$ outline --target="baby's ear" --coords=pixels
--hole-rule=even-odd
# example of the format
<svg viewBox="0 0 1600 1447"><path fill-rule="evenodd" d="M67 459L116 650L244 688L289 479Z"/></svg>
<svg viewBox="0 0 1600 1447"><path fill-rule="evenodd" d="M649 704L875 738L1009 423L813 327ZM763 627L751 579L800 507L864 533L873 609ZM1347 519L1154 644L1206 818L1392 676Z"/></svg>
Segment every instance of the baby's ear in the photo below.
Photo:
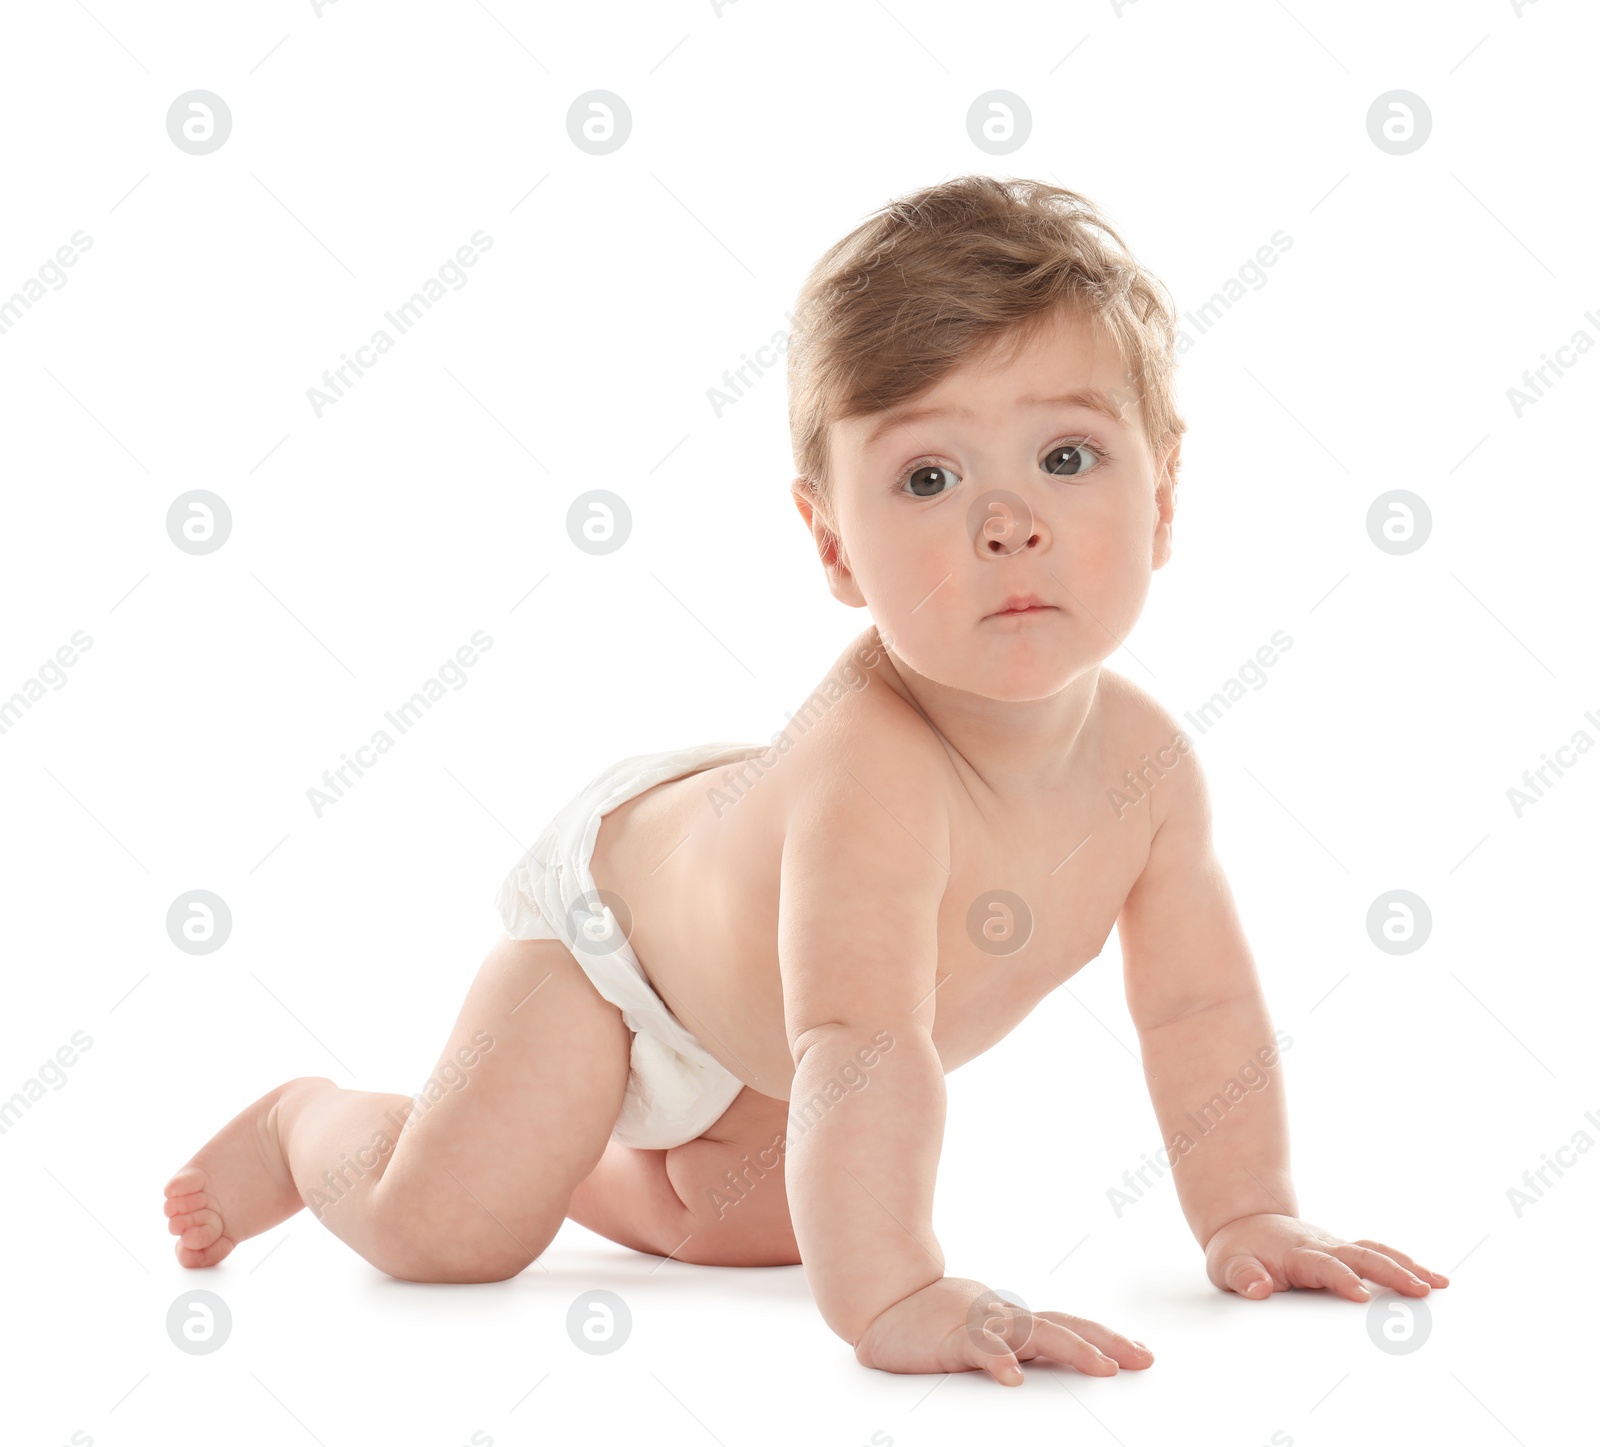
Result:
<svg viewBox="0 0 1600 1447"><path fill-rule="evenodd" d="M1166 488L1169 496L1169 503L1178 483L1181 464L1182 437L1169 435L1169 438L1157 453L1159 460L1157 472L1157 482Z"/></svg>
<svg viewBox="0 0 1600 1447"><path fill-rule="evenodd" d="M818 533L819 526L825 526L824 519L817 509L817 496L809 480L803 476L796 476L791 483L791 496L808 531L811 532L821 551L821 540ZM829 560L824 555L824 562Z"/></svg>
<svg viewBox="0 0 1600 1447"><path fill-rule="evenodd" d="M1157 514L1152 547L1152 569L1160 569L1170 558L1176 488L1180 463L1181 437L1172 439L1165 449L1159 452L1156 473L1156 496Z"/></svg>
<svg viewBox="0 0 1600 1447"><path fill-rule="evenodd" d="M838 600L850 606L865 606L865 601L855 583L840 539L825 511L817 506L819 499L808 478L796 476L791 485L791 495L813 539L827 575L830 590Z"/></svg>

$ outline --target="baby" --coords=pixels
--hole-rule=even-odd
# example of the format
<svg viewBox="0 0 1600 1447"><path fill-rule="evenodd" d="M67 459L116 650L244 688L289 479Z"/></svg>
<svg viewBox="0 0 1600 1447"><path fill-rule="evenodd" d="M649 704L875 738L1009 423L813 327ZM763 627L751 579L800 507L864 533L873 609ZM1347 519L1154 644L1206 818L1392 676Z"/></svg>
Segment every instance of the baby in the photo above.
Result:
<svg viewBox="0 0 1600 1447"><path fill-rule="evenodd" d="M1170 300L1083 196L1045 184L968 175L890 204L826 252L804 283L787 358L797 503L835 598L873 618L771 745L713 743L627 758L606 769L562 808L498 891L504 933L479 969L429 1085L415 1097L343 1089L322 1077L289 1080L230 1121L166 1186L166 1213L184 1266L208 1267L303 1207L381 1271L416 1282L488 1282L514 1276L541 1255L567 1217L634 1250L706 1265L803 1264L821 1315L866 1366L899 1373L981 1370L1010 1386L1035 1356L1104 1376L1154 1361L1147 1346L1086 1318L1008 1304L978 1281L949 1275L930 1223L949 1072L996 1044L1119 932L1127 997L1176 1189L1214 1285L1256 1300L1296 1286L1368 1300L1364 1279L1418 1297L1447 1279L1381 1242L1347 1240L1299 1219L1273 1028L1228 885L1211 847L1208 790L1190 743L1166 709L1103 664L1136 624L1154 571L1169 558L1182 422L1173 399L1175 322Z"/></svg>

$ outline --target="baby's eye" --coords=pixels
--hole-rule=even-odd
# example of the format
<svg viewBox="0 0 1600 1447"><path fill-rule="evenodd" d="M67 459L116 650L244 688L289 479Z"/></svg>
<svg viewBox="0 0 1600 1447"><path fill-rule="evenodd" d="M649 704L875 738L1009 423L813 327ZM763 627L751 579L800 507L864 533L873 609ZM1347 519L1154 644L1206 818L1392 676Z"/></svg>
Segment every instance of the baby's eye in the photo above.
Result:
<svg viewBox="0 0 1600 1447"><path fill-rule="evenodd" d="M959 475L947 468L932 464L917 464L903 478L903 486L909 488L912 495L922 497L932 497L940 495L959 481Z"/></svg>
<svg viewBox="0 0 1600 1447"><path fill-rule="evenodd" d="M1057 476L1078 476L1090 470L1102 460L1101 456L1085 442L1070 442L1057 445L1046 454L1041 464L1047 472Z"/></svg>

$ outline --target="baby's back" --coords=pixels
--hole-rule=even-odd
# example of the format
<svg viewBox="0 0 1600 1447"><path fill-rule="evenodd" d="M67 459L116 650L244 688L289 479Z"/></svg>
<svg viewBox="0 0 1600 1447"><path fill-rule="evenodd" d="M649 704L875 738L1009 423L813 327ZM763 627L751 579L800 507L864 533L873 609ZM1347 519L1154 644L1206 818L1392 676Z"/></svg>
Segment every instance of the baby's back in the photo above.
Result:
<svg viewBox="0 0 1600 1447"><path fill-rule="evenodd" d="M707 1050L748 1087L787 1100L794 1071L786 1030L779 958L780 889L804 890L808 880L782 868L786 838L820 793L860 790L892 814L894 798L934 798L943 830L900 828L908 872L936 864L945 885L938 907L934 1042L947 1073L999 1041L1049 992L1099 954L1149 853L1151 794L1128 805L1133 796L1123 774L1173 739L1171 719L1130 683L1104 670L1065 784L1015 798L988 786L877 668L859 664L877 657L871 629L849 648L769 752L658 785L603 816L590 867L597 887L622 896L632 917L631 945L660 996ZM870 901L840 899L840 911L870 907Z"/></svg>

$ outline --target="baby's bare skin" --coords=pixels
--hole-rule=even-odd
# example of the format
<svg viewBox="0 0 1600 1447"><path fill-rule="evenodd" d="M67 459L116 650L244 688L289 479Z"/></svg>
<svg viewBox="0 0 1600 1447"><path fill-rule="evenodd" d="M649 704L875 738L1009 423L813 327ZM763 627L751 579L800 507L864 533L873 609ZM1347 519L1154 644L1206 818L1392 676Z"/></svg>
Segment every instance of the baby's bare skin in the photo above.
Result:
<svg viewBox="0 0 1600 1447"><path fill-rule="evenodd" d="M1093 960L1118 928L1127 998L1179 1197L1214 1285L1255 1299L1300 1286L1367 1300L1361 1277L1418 1296L1447 1280L1379 1242L1338 1238L1298 1218L1273 1029L1232 896L1211 846L1209 798L1198 760L1167 711L1103 664L1129 632L1170 549L1177 445L1152 453L1121 358L1104 335L1065 312L1007 362L971 360L920 399L938 415L878 415L835 423L833 497L794 489L835 597L874 618L829 674L836 686L797 708L773 767L716 770L663 783L603 817L590 867L598 887L626 904L634 949L657 991L706 1049L747 1087L704 1137L661 1152L608 1141L627 1082L629 1031L559 941L501 939L475 979L433 1078L471 1077L424 1112L405 1096L341 1090L326 1080L293 1080L245 1109L167 1184L167 1211L183 1265L209 1267L304 1204L371 1263L407 1280L501 1280L535 1261L567 1216L629 1247L702 1264L803 1264L822 1315L866 1365L897 1372L983 1370L1007 1385L1021 1382L1018 1362L1043 1355L1098 1375L1151 1365L1149 1348L1085 1318L1005 1307L977 1280L949 1276L930 1222L949 1071L1000 1042L1043 997ZM1198 1132L1193 1117L1214 1105L1222 1125Z"/></svg>
<svg viewBox="0 0 1600 1447"><path fill-rule="evenodd" d="M940 748L869 628L841 655L828 677L853 680L837 703L818 702L805 728L792 723L785 732L794 744L764 771L748 763L689 775L657 786L602 817L591 866L595 883L625 900L633 918L632 944L654 987L714 1057L755 1092L787 1101L795 1068L786 1031L779 945L779 870L797 801L840 778L868 794L888 788L936 789L948 824L941 838L903 836L902 850L949 860L937 913L938 1007L930 1028L946 1073L997 1045L1050 992L1099 955L1149 851L1149 808L1129 808L1119 821L1107 794L1126 787L1122 773L1173 741L1178 729L1135 686L1106 670L1075 750L1074 774L1055 792L1009 800L977 788L962 760ZM972 902L1001 882L1030 905L1034 937L1029 947L1006 957L986 952L970 932L967 917ZM870 761L874 772L853 785L838 761L852 757Z"/></svg>

